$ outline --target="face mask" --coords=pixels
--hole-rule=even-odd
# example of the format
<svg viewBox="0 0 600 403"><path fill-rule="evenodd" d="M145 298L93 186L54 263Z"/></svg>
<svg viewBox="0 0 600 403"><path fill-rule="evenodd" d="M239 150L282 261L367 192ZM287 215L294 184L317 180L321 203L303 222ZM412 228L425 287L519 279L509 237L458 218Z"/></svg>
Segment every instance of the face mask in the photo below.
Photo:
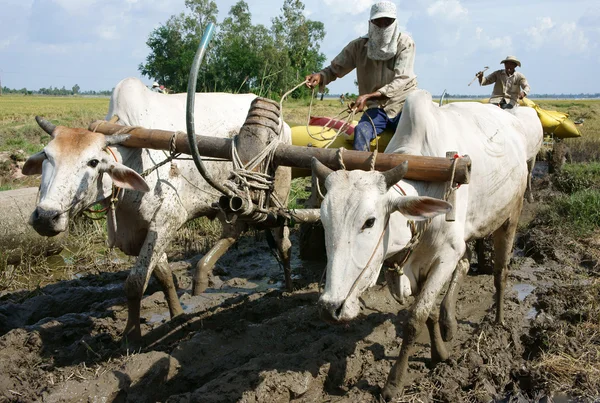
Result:
<svg viewBox="0 0 600 403"><path fill-rule="evenodd" d="M375 60L387 60L395 56L397 49L397 42L400 34L396 20L390 25L381 29L371 22L369 22L369 34L367 54L368 58Z"/></svg>

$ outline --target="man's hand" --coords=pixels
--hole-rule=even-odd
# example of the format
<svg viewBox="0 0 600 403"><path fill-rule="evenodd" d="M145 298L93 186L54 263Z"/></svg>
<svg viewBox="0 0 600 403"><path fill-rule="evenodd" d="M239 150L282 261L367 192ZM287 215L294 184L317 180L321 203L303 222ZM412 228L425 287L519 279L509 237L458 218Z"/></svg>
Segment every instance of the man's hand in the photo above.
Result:
<svg viewBox="0 0 600 403"><path fill-rule="evenodd" d="M522 90L519 94L518 100L519 99L524 99L522 98L526 97L526 92L525 94Z"/></svg>
<svg viewBox="0 0 600 403"><path fill-rule="evenodd" d="M368 94L364 94L366 95L361 95L357 97L356 101L350 104L350 108L355 110L359 112L363 111L366 105L366 103L369 98Z"/></svg>
<svg viewBox="0 0 600 403"><path fill-rule="evenodd" d="M480 85L481 85L483 79L484 73L483 71L479 71L476 75L477 78Z"/></svg>
<svg viewBox="0 0 600 403"><path fill-rule="evenodd" d="M357 97L356 101L350 104L350 109L360 112L364 110L366 106L367 101L371 98L378 98L384 96L379 91L372 93L368 94L364 94Z"/></svg>
<svg viewBox="0 0 600 403"><path fill-rule="evenodd" d="M321 74L319 73L314 73L305 77L306 82L306 86L309 88L314 88L318 86L321 82Z"/></svg>

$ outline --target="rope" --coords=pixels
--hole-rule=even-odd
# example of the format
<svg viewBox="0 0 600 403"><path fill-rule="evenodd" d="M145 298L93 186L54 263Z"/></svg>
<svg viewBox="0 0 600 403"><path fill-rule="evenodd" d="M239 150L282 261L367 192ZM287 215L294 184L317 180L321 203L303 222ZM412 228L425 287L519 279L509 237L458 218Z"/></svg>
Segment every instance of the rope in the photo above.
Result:
<svg viewBox="0 0 600 403"><path fill-rule="evenodd" d="M343 153L345 149L342 147L337 150L336 155L340 169L345 170L346 170L346 167L343 161Z"/></svg>
<svg viewBox="0 0 600 403"><path fill-rule="evenodd" d="M354 282L351 288L344 299L340 307L343 307L348 298L349 298L357 286L359 281L365 273L374 257L376 252L382 241L385 233L388 227L389 221L389 215L385 224L378 241L368 261L359 275Z"/></svg>
<svg viewBox="0 0 600 403"><path fill-rule="evenodd" d="M110 198L110 203L105 207L101 209L97 210L93 210L90 208L85 209L82 213L86 217L92 220L99 220L104 218L107 212L111 208L116 208L116 202L118 199L119 193L121 189L117 187L113 184ZM111 148L107 146L105 150L107 153L111 154L116 162L118 162L118 158L114 152ZM93 217L88 214L99 214L103 213L105 214L99 217ZM102 123L101 124L96 127L99 127Z"/></svg>
<svg viewBox="0 0 600 403"><path fill-rule="evenodd" d="M447 188L444 194L444 200L447 201L452 193L457 190L460 186L460 184L454 185L455 172L456 168L457 160L462 157L457 154L456 153L453 157L451 168L451 177L449 183L450 184Z"/></svg>

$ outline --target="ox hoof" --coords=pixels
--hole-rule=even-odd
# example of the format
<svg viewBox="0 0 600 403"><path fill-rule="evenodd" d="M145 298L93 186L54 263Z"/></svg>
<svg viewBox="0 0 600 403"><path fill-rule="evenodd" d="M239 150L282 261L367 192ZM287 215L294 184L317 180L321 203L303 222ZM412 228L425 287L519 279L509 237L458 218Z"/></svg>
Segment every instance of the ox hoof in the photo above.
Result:
<svg viewBox="0 0 600 403"><path fill-rule="evenodd" d="M139 349L142 345L142 341L141 328L134 328L129 330L127 329L124 331L121 337L121 343L124 348L131 350Z"/></svg>
<svg viewBox="0 0 600 403"><path fill-rule="evenodd" d="M390 402L397 398L401 396L402 392L402 386L394 385L387 382L382 392L381 396L385 402Z"/></svg>

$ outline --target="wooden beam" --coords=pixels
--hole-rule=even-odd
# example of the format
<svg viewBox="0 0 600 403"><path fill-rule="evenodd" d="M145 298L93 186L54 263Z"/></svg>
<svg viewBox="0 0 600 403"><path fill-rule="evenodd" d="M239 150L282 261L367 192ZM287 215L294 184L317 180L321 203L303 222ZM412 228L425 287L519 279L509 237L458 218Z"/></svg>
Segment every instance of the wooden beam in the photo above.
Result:
<svg viewBox="0 0 600 403"><path fill-rule="evenodd" d="M130 127L114 124L104 121L97 121L89 124L89 130L109 135L128 133L132 136L122 144L129 147L165 150L170 151L172 139L177 153L191 154L186 133L136 127ZM436 157L418 156L403 154L391 154L379 153L376 160L375 169L379 171L385 171L391 169L405 161L408 161L408 171L404 179L438 182L444 182L451 179L453 161L444 157ZM312 147L281 144L277 149L274 156L274 164L279 165L310 169L312 157L315 157L331 169L340 169L337 149L325 149ZM198 135L198 148L201 155L207 157L230 159L231 147L231 138L220 138ZM346 169L369 169L372 153L363 151L343 150L343 159ZM455 168L454 181L463 184L469 183L471 160L467 157L462 157L457 160Z"/></svg>

